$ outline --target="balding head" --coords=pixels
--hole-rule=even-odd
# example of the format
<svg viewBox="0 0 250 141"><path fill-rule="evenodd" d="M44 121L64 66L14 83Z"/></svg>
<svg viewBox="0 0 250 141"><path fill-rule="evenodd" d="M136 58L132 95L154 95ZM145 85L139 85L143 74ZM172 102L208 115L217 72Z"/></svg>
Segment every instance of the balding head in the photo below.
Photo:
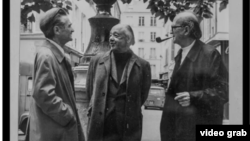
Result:
<svg viewBox="0 0 250 141"><path fill-rule="evenodd" d="M111 47L113 51L121 53L124 53L130 50L130 46L133 45L134 45L135 41L134 40L134 36L132 28L128 25L127 25L120 24L116 25L111 29L110 34L109 42Z"/></svg>
<svg viewBox="0 0 250 141"><path fill-rule="evenodd" d="M116 29L114 28L119 29L126 35L127 39L128 37L129 43L130 45L134 45L135 43L134 34L132 29L130 25L120 24L115 25L112 29Z"/></svg>
<svg viewBox="0 0 250 141"><path fill-rule="evenodd" d="M196 39L200 39L202 35L201 29L200 28L198 19L194 13L189 11L184 11L186 12L182 12L177 15L176 16L173 21L174 22L179 24L183 26L188 26L190 29L190 37Z"/></svg>

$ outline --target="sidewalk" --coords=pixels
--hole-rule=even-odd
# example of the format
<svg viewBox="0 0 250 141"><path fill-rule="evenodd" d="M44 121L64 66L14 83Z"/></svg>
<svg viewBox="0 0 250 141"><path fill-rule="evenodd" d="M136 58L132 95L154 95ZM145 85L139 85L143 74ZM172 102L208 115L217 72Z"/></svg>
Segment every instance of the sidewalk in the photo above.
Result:
<svg viewBox="0 0 250 141"><path fill-rule="evenodd" d="M88 123L87 110L89 103L90 102L81 101L77 101L76 104L78 110L79 120L80 118L82 128L84 133L85 139L86 141L87 139L86 137L87 133L87 127Z"/></svg>

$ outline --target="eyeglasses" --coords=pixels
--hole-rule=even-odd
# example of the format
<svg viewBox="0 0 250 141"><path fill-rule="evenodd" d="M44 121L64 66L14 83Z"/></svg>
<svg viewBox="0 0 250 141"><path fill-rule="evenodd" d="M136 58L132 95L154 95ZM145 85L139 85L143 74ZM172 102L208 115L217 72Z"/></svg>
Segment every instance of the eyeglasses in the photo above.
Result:
<svg viewBox="0 0 250 141"><path fill-rule="evenodd" d="M172 33L174 29L180 27L184 27L182 26L172 26Z"/></svg>

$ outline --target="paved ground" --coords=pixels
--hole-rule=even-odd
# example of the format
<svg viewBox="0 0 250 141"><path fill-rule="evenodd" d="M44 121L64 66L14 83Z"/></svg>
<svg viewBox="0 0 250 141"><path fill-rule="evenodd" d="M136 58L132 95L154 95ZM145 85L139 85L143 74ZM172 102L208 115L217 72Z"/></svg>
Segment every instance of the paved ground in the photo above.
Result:
<svg viewBox="0 0 250 141"><path fill-rule="evenodd" d="M143 121L143 126L142 141L160 141L160 123L162 112L162 110L154 109L146 109L145 111L144 107L142 107Z"/></svg>
<svg viewBox="0 0 250 141"><path fill-rule="evenodd" d="M161 117L162 113L162 111L157 109L146 109L145 111L144 107L142 107L143 121L143 126L142 141L160 141L160 129L159 131ZM78 112L80 117L82 128L83 126L84 133L86 136L86 131L88 119L86 113L87 113L87 109L86 108L88 104L89 103L83 103L81 104L77 103ZM24 139L24 136L19 136L18 140L21 141L25 140Z"/></svg>

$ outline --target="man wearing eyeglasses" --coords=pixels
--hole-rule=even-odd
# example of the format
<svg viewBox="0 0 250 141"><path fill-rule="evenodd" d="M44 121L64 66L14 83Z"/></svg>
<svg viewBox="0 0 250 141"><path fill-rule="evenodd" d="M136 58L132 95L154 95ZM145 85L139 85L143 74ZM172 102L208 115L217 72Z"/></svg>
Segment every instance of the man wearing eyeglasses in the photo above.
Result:
<svg viewBox="0 0 250 141"><path fill-rule="evenodd" d="M171 77L171 81L167 92L160 126L161 138L162 141L195 141L196 137L195 132L196 125L201 124L222 124L223 116L223 106L228 100L228 83L227 81L228 73L222 61L220 53L212 46L206 44L199 40L202 35L197 17L192 12L182 12L175 17L172 24L173 42L181 47L175 58L175 66Z"/></svg>
<svg viewBox="0 0 250 141"><path fill-rule="evenodd" d="M32 96L30 110L30 116L29 137L25 140L36 141L84 141L84 138L77 111L75 100L74 80L70 63L69 58L65 56L64 45L68 42L72 40L72 34L74 30L66 12L60 8L52 8L46 12L40 21L40 27L46 38L42 45L37 48L34 63L33 84Z"/></svg>

